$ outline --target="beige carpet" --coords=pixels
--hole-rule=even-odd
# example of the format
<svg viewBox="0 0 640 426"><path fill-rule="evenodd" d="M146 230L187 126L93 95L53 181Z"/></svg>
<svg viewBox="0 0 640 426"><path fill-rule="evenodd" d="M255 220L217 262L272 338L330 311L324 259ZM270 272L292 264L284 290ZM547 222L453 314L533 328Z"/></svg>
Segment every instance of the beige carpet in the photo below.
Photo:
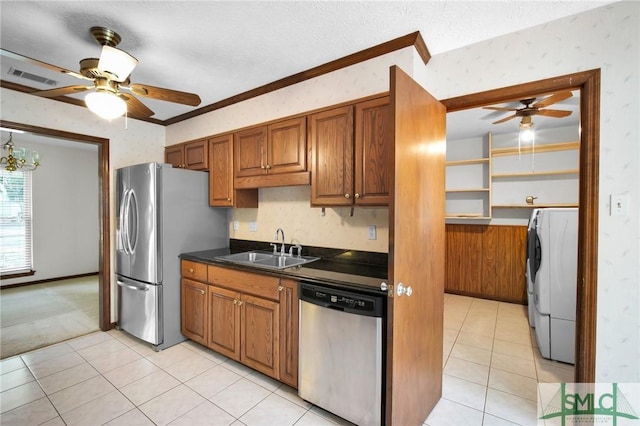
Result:
<svg viewBox="0 0 640 426"><path fill-rule="evenodd" d="M76 337L99 330L98 321L98 275L0 290L0 358L5 358Z"/></svg>

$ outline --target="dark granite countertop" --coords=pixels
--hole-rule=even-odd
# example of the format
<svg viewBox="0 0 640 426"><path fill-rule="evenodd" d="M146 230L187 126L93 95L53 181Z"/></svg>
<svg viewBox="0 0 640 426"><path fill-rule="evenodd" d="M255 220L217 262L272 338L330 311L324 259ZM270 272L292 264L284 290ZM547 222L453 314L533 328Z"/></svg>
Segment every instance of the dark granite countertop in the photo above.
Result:
<svg viewBox="0 0 640 426"><path fill-rule="evenodd" d="M270 243L230 239L230 248L214 249L180 254L182 259L223 266L240 270L295 279L347 289L364 291L379 294L386 294L380 290L380 283L387 280L387 254L338 249L332 249L317 247L303 247L303 256L321 257L321 259L302 266L296 266L279 270L246 266L217 259L217 257L229 254L253 250L271 251ZM285 246L287 251L289 246Z"/></svg>

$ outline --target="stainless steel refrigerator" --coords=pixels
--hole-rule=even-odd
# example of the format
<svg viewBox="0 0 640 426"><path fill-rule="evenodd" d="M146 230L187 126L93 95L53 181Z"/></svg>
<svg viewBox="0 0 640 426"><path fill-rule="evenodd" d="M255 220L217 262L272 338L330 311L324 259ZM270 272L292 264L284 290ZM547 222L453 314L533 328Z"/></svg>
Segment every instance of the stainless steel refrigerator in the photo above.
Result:
<svg viewBox="0 0 640 426"><path fill-rule="evenodd" d="M117 219L116 228L116 274L118 290L118 327L128 333L152 344L155 350L162 350L187 339L180 333L180 254L185 252L228 247L228 209L212 208L208 205L208 173L174 168L170 164L154 163L145 163L116 170L117 199L116 204Z"/></svg>

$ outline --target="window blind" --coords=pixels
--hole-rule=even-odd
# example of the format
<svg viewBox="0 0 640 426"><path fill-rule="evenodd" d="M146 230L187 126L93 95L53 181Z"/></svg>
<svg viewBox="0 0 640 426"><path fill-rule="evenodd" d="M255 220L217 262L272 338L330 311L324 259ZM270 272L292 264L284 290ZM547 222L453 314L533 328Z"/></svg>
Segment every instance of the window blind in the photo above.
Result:
<svg viewBox="0 0 640 426"><path fill-rule="evenodd" d="M33 268L32 241L32 176L30 171L19 171L9 172L3 169L0 172L0 272L2 276L30 272Z"/></svg>

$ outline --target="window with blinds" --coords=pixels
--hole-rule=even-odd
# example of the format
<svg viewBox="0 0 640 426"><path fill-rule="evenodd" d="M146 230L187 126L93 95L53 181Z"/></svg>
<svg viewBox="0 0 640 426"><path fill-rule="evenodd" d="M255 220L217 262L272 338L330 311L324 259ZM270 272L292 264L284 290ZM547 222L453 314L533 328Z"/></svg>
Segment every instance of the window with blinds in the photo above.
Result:
<svg viewBox="0 0 640 426"><path fill-rule="evenodd" d="M0 172L0 275L4 277L14 275L31 273L33 267L32 244L32 188L31 171L19 171L9 172L3 169Z"/></svg>

